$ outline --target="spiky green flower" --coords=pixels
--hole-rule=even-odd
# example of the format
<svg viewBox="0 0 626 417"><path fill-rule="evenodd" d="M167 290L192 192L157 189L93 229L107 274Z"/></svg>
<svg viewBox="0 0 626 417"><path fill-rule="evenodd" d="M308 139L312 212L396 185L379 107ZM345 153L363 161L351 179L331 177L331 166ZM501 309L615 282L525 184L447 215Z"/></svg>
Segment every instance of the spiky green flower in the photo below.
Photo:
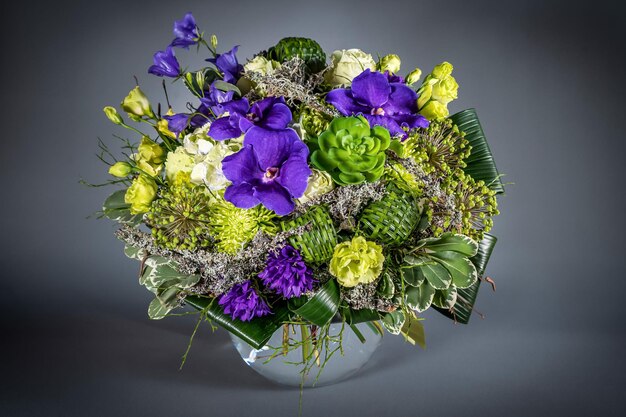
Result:
<svg viewBox="0 0 626 417"><path fill-rule="evenodd" d="M251 241L260 230L274 235L277 231L277 227L273 220L276 216L275 213L259 205L250 209L241 209L236 207L231 203L220 198L209 206L211 214L208 226L212 236L216 241L216 250L227 253L234 254L241 250L247 242Z"/></svg>
<svg viewBox="0 0 626 417"><path fill-rule="evenodd" d="M458 228L459 232L472 238L478 241L482 240L484 233L488 232L493 226L492 216L500 214L497 208L496 192L485 185L484 181L476 181L471 176L466 174L459 170L455 175L455 179L447 181L443 184L447 189L447 194L454 197L456 210L460 213L460 224Z"/></svg>
<svg viewBox="0 0 626 417"><path fill-rule="evenodd" d="M300 117L302 127L308 136L314 138L319 136L323 132L327 129L329 124L332 119L330 116L317 110L311 108L307 106L303 106L302 111Z"/></svg>
<svg viewBox="0 0 626 417"><path fill-rule="evenodd" d="M209 229L208 228L210 197L202 186L196 186L186 181L178 181L167 189L163 190L159 199L154 201L147 216L147 223L152 229L152 233L157 244L169 249L184 250L193 250L199 247L206 247L210 245Z"/></svg>
<svg viewBox="0 0 626 417"><path fill-rule="evenodd" d="M432 121L428 128L418 129L411 132L408 139L404 142L406 153L422 166L425 173L431 173L435 171L444 175L449 175L459 168L464 168L466 165L464 161L470 154L471 147L465 137L465 133L460 131L456 125L449 119L445 119L440 121Z"/></svg>

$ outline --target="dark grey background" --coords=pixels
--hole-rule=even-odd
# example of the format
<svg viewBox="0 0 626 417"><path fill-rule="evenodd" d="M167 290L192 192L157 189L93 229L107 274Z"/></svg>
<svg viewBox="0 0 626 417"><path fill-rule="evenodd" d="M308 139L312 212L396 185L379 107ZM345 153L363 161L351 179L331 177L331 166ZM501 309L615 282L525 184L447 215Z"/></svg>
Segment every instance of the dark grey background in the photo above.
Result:
<svg viewBox="0 0 626 417"><path fill-rule="evenodd" d="M313 36L326 49L358 47L375 54L399 53L405 72L419 65L425 73L442 60L452 61L461 89L452 111L476 106L500 168L514 184L500 201L501 212L493 232L500 238L488 270L499 286L495 295L483 287L477 306L487 319L474 318L469 326L458 326L434 312L426 314L428 348L425 352L404 343L400 337L388 337L362 373L345 383L305 392L304 415L383 416L485 416L619 415L624 412L624 278L624 104L626 61L624 46L625 9L616 2L489 1L307 1L203 1L187 2L24 2L3 9L2 85L0 243L0 326L0 416L285 416L297 413L298 391L271 385L242 364L223 330L211 335L208 327L201 328L185 370L178 372L179 361L195 322L190 316L150 322L145 311L151 295L136 283L137 264L125 258L110 221L84 220L112 190L81 188L77 179L106 180L105 168L93 156L98 135L113 144L110 135L121 131L107 121L101 110L104 105L118 103L132 86L134 73L154 102L162 99L158 80L145 74L153 52L170 42L172 21L193 10L202 30L218 34L222 51L238 42L242 60L287 35ZM184 102L184 88L170 89L178 110ZM193 67L201 61L192 54L181 52L179 58Z"/></svg>

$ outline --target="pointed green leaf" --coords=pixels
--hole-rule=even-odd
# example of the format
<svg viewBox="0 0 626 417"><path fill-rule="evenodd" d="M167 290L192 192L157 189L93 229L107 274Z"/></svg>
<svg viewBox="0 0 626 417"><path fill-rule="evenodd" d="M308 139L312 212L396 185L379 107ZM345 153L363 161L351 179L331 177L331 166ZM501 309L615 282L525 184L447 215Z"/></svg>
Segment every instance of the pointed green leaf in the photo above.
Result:
<svg viewBox="0 0 626 417"><path fill-rule="evenodd" d="M505 191L488 144L481 125L478 119L475 109L468 109L450 116L450 118L458 127L461 131L465 132L466 138L471 146L471 154L465 161L467 166L462 170L476 180L483 180L487 186L499 194Z"/></svg>
<svg viewBox="0 0 626 417"><path fill-rule="evenodd" d="M273 306L272 311L273 314L255 318L254 320L247 322L232 318L224 313L222 307L218 304L217 299L195 296L188 296L185 300L188 304L197 309L202 310L206 309L208 318L217 324L245 341L257 350L264 346L274 333L290 316L290 311L285 305Z"/></svg>
<svg viewBox="0 0 626 417"><path fill-rule="evenodd" d="M340 298L339 291L339 286L335 280L331 279L320 288L313 297L312 297L301 306L292 311L303 318L319 326L323 326L330 322L337 312Z"/></svg>
<svg viewBox="0 0 626 417"><path fill-rule="evenodd" d="M478 275L475 267L471 261L456 252L444 251L431 254L431 256L439 262L449 272L452 277L452 283L459 288L466 288L474 284L478 278Z"/></svg>
<svg viewBox="0 0 626 417"><path fill-rule="evenodd" d="M236 92L234 93L240 96L241 96L241 92L238 87L234 85L221 80L214 80L212 84L216 89L222 91L226 92L231 91Z"/></svg>
<svg viewBox="0 0 626 417"><path fill-rule="evenodd" d="M434 295L436 290L425 281L423 284L417 287L409 287L406 289L405 298L407 306L412 309L422 312L426 310L431 306Z"/></svg>
<svg viewBox="0 0 626 417"><path fill-rule="evenodd" d="M365 309L355 310L347 308L342 308L342 315L348 324L356 324L366 322L376 321L380 319L380 314L378 311L370 309Z"/></svg>

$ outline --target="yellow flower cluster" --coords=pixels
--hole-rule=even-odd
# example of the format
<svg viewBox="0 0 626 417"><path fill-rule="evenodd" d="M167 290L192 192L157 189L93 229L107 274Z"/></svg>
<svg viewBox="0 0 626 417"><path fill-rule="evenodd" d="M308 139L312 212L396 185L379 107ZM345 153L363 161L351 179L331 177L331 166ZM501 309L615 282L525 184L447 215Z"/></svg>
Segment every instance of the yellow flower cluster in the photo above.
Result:
<svg viewBox="0 0 626 417"><path fill-rule="evenodd" d="M449 62L443 62L435 67L431 73L426 76L422 85L418 91L418 106L420 114L430 120L437 120L448 116L449 112L447 108L448 103L457 98L458 90L458 84L452 75L453 67Z"/></svg>

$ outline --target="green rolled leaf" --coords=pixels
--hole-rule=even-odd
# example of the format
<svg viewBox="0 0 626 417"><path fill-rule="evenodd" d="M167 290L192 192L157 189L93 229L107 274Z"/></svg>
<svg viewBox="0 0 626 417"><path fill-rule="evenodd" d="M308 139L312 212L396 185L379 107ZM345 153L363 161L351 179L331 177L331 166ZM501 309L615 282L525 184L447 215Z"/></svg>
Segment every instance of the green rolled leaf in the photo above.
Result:
<svg viewBox="0 0 626 417"><path fill-rule="evenodd" d="M386 299L390 299L394 296L395 292L395 286L393 278L393 275L387 267L381 276L379 283L377 287L377 294L381 297Z"/></svg>
<svg viewBox="0 0 626 417"><path fill-rule="evenodd" d="M224 313L222 307L218 304L217 299L195 296L188 296L185 300L189 305L199 310L206 310L208 318L218 325L242 339L256 349L262 348L272 336L274 332L280 328L284 321L288 320L290 313L289 309L285 306L275 306L271 309L273 314L255 318L252 321L246 322L234 319Z"/></svg>
<svg viewBox="0 0 626 417"><path fill-rule="evenodd" d="M302 318L319 326L323 326L330 322L336 314L338 310L340 298L339 287L336 280L332 279L327 282L307 301L302 306L291 310Z"/></svg>
<svg viewBox="0 0 626 417"><path fill-rule="evenodd" d="M457 126L461 131L465 132L465 136L472 148L470 156L465 161L467 165L463 170L474 179L484 181L487 186L499 194L505 191L504 187L500 179L500 175L498 171L493 157L477 115L475 109L466 109L449 117Z"/></svg>

